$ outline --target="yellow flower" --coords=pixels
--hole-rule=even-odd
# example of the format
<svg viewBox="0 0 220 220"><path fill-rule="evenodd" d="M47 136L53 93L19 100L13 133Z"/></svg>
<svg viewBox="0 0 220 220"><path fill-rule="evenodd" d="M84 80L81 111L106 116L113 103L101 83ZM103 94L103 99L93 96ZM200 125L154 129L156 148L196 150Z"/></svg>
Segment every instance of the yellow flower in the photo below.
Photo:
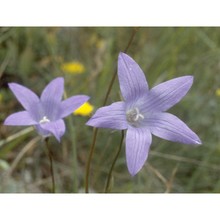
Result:
<svg viewBox="0 0 220 220"><path fill-rule="evenodd" d="M220 88L219 88L218 89L217 88L215 92L216 96L220 96Z"/></svg>
<svg viewBox="0 0 220 220"><path fill-rule="evenodd" d="M61 68L64 72L74 74L80 74L84 72L85 70L85 68L83 64L77 61L72 61L74 62L68 62L61 65Z"/></svg>
<svg viewBox="0 0 220 220"><path fill-rule="evenodd" d="M76 110L74 112L75 115L88 116L91 114L94 108L89 102L86 102Z"/></svg>

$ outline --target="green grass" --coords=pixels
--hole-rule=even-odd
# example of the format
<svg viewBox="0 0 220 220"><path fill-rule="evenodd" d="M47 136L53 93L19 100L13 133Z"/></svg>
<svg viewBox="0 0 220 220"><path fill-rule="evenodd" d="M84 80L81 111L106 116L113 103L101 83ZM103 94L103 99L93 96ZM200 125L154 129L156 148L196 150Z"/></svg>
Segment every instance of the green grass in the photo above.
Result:
<svg viewBox="0 0 220 220"><path fill-rule="evenodd" d="M148 161L142 170L133 179L129 174L126 166L124 144L114 170L111 185L111 192L119 192L123 193L132 192L143 193L147 192L200 193L220 192L220 113L219 109L220 97L216 96L215 92L220 86L220 28L198 28L194 27L186 28L158 27L152 28L139 28L133 41L127 53L137 61L146 75L150 88L159 83L183 75L194 75L194 82L191 89L184 99L169 111L178 116L197 133L203 142L202 146L196 147L171 142L154 137ZM2 125L5 117L12 113L23 109L7 87L7 82L15 82L20 83L39 94L49 81L58 76L64 76L67 96L78 94L87 94L91 97L90 101L96 109L101 107L110 81L117 65L117 57L119 52L124 50L132 33L133 28L27 28L0 28L0 93L1 97L0 108L0 192L48 192L51 187L50 171L44 143L40 140L32 142L37 135L35 131L20 134L12 140L4 141L16 133L22 131L25 127L7 127ZM63 137L61 145L52 137L50 143L54 158L54 164L57 192L67 193L76 191L83 192L85 171L89 150L92 140L92 128L84 125L90 117L73 116L65 119L67 131ZM100 128L91 165L90 188L92 192L103 192L106 182L107 176L120 142L121 132ZM72 60L76 60L82 63L86 69L85 73L78 75L64 74L59 65ZM120 99L118 81L116 80L107 103L109 104ZM16 165L10 175L6 175L11 169L16 159L23 149L27 149ZM77 148L77 155L73 154ZM76 172L72 169L77 167Z"/></svg>

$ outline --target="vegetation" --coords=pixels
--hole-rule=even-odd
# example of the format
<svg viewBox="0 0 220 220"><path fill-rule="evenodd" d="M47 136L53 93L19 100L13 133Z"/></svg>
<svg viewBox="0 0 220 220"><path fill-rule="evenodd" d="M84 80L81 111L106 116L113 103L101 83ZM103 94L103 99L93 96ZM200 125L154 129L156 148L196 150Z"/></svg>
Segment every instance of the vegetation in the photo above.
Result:
<svg viewBox="0 0 220 220"><path fill-rule="evenodd" d="M196 147L167 141L154 136L149 157L145 166L135 177L131 177L127 170L125 158L124 145L114 168L110 185L111 192L134 193L160 192L185 193L205 192L220 192L220 115L219 111L220 95L219 91L220 85L220 28L198 28L192 27L170 28L114 28L110 27L84 28L0 28L0 188L0 192L49 192L51 188L50 166L44 142L31 127L7 127L3 125L4 119L10 114L23 109L7 86L8 81L19 83L29 88L36 93L40 94L45 85L55 77L64 76L65 82L66 98L79 93L91 96L89 102L92 106L93 111L102 106L110 82L116 70L118 53L126 48L135 29L136 33L127 53L132 56L145 72L150 88L159 83L179 76L188 75L194 75L194 84L184 99L169 111L176 115L198 134L203 143L200 147ZM85 125L89 118L88 114L73 114L66 119L67 130L60 145L53 136L48 143L53 154L56 191L61 193L84 192L86 166L93 135L93 129ZM90 192L103 192L105 187L109 171L120 144L121 132L108 129L99 129L91 164L89 184ZM107 104L120 100L119 86L116 78L108 99Z"/></svg>

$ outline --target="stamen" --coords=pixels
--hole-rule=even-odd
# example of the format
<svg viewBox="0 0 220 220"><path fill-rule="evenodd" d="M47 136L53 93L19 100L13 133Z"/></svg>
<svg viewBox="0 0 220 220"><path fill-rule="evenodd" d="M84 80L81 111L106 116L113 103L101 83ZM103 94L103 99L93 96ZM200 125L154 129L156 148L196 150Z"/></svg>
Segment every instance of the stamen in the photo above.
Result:
<svg viewBox="0 0 220 220"><path fill-rule="evenodd" d="M133 125L136 125L139 121L144 119L144 116L140 113L138 108L136 107L132 109L131 109L126 112L126 117L127 121Z"/></svg>
<svg viewBox="0 0 220 220"><path fill-rule="evenodd" d="M51 121L45 116L38 122L41 124L46 123Z"/></svg>

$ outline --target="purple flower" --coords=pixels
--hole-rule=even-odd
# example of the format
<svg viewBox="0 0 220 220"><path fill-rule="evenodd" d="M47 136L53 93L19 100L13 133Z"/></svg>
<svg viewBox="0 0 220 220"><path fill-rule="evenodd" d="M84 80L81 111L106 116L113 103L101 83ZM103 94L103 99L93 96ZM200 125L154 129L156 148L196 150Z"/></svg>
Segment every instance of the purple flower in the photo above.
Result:
<svg viewBox="0 0 220 220"><path fill-rule="evenodd" d="M86 124L90 126L122 130L127 129L126 138L126 159L129 172L133 176L141 169L147 159L149 150L152 140L152 134L161 138L172 141L187 144L201 144L199 137L183 122L178 118L172 114L164 112L180 101L186 94L192 85L193 81L193 76L185 76L173 79L160 84L149 90L147 81L143 72L137 63L130 57L121 52L118 59L118 75L120 88L124 101L116 102L108 106L99 108L93 116Z"/></svg>
<svg viewBox="0 0 220 220"><path fill-rule="evenodd" d="M37 95L27 88L18 84L14 83L9 83L9 87L23 107L24 107L25 111L22 111L12 114L5 119L4 125L21 126L28 126L33 125L37 129L38 133L44 137L54 135L56 139L60 142L60 138L62 137L65 132L65 124L62 118L63 118L69 115L78 108L90 98L85 95L79 95L73 96L63 101L61 101L64 90L64 80L62 77L58 77L50 82L45 88L42 93L40 99Z"/></svg>

